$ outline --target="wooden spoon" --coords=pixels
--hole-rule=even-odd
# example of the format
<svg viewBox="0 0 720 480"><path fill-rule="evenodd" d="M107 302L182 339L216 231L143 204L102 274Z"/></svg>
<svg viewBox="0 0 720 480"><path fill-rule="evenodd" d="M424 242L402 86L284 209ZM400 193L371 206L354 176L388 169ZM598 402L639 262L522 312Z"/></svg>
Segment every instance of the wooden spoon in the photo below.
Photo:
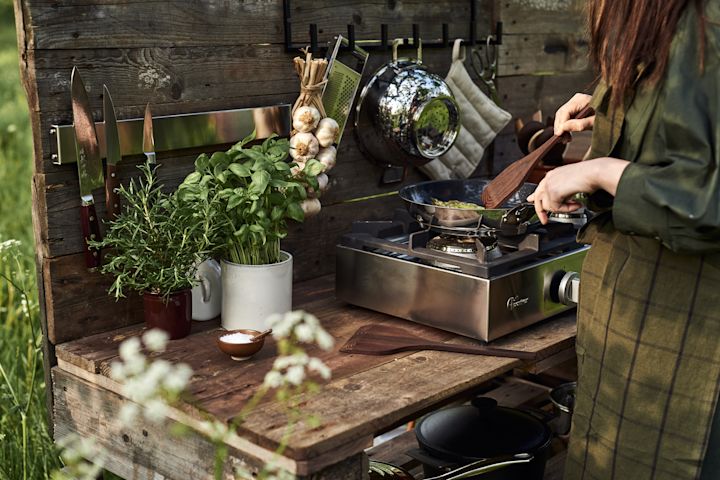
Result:
<svg viewBox="0 0 720 480"><path fill-rule="evenodd" d="M266 330L261 332L257 334L253 337L251 338L251 342L255 342L259 340L272 333L272 329L268 329Z"/></svg>
<svg viewBox="0 0 720 480"><path fill-rule="evenodd" d="M553 136L541 146L526 156L508 166L486 186L482 193L482 199L484 207L488 209L494 209L499 207L507 201L524 183L537 163L544 158L547 154L562 138L558 136ZM587 106L573 117L575 119L583 119L593 114L593 109L589 106Z"/></svg>

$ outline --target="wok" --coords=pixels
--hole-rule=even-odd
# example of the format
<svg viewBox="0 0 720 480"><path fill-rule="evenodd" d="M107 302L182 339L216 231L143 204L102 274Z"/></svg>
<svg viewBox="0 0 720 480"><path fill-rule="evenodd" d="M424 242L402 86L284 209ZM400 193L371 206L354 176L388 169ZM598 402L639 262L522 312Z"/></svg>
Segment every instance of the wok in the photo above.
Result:
<svg viewBox="0 0 720 480"><path fill-rule="evenodd" d="M490 209L483 209L482 192L490 181L482 179L468 179L466 180L444 180L423 182L403 187L399 193L412 217L428 228L432 227L438 230L454 234L476 235L480 230L496 230L506 235L516 235L523 234L535 216L534 205L526 202L526 198L534 191L537 185L526 183L507 201L500 208ZM478 208L458 208L434 205L433 198L445 202L453 200L478 205Z"/></svg>

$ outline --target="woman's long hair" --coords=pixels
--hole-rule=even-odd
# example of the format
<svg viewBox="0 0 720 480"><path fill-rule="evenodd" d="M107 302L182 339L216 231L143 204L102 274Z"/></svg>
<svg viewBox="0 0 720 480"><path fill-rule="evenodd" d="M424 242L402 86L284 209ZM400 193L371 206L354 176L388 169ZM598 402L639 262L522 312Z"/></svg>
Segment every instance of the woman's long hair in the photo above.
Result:
<svg viewBox="0 0 720 480"><path fill-rule="evenodd" d="M611 105L619 106L627 94L633 91L641 65L646 69L641 81L656 84L663 76L667 67L671 44L675 33L678 22L687 7L693 4L699 10L701 38L699 66L702 70L704 54L704 0L590 0L589 5L589 28L591 40L590 53L591 59L597 67L600 77L612 87Z"/></svg>

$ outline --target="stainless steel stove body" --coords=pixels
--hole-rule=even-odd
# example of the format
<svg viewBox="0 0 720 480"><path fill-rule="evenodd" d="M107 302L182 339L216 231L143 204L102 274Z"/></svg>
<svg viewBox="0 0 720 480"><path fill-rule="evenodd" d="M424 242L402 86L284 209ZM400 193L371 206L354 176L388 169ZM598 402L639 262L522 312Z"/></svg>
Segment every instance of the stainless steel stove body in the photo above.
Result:
<svg viewBox="0 0 720 480"><path fill-rule="evenodd" d="M407 214L399 211L393 221L355 222L352 233L343 236L336 252L336 297L349 303L485 341L493 340L574 307L579 285L579 271L588 248L575 242L575 226L567 223L556 223L516 238L497 238L497 245L489 246L486 239L477 239L476 258L472 258L463 245L461 255L449 247L439 251L430 249L438 243L435 232L424 229Z"/></svg>

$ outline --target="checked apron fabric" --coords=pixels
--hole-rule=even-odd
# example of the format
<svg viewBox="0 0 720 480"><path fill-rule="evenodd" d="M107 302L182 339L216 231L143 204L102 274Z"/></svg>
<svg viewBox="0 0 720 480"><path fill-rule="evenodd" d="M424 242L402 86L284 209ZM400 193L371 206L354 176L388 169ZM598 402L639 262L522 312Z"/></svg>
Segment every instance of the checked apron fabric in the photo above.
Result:
<svg viewBox="0 0 720 480"><path fill-rule="evenodd" d="M582 240L593 242L583 268L579 308L577 347L579 380L565 479L642 480L649 479L688 480L697 478L703 459L719 392L720 370L720 311L717 307L720 293L720 262L717 257L675 254L652 239L626 235L615 230L611 222L596 221L585 231Z"/></svg>
<svg viewBox="0 0 720 480"><path fill-rule="evenodd" d="M678 28L665 81L656 88L641 89L619 109L608 109L609 89L601 82L592 98L596 111L591 158L611 156L632 161L621 178L613 205L610 195L594 195L590 204L607 208L579 233L579 241L592 245L582 269L577 341L579 380L564 480L720 480L720 445L708 445L709 439L719 440L720 419L714 419L720 388L720 158L720 66L720 22L720 2L707 3L708 30L708 51L705 75L697 74L697 16L691 6Z"/></svg>

